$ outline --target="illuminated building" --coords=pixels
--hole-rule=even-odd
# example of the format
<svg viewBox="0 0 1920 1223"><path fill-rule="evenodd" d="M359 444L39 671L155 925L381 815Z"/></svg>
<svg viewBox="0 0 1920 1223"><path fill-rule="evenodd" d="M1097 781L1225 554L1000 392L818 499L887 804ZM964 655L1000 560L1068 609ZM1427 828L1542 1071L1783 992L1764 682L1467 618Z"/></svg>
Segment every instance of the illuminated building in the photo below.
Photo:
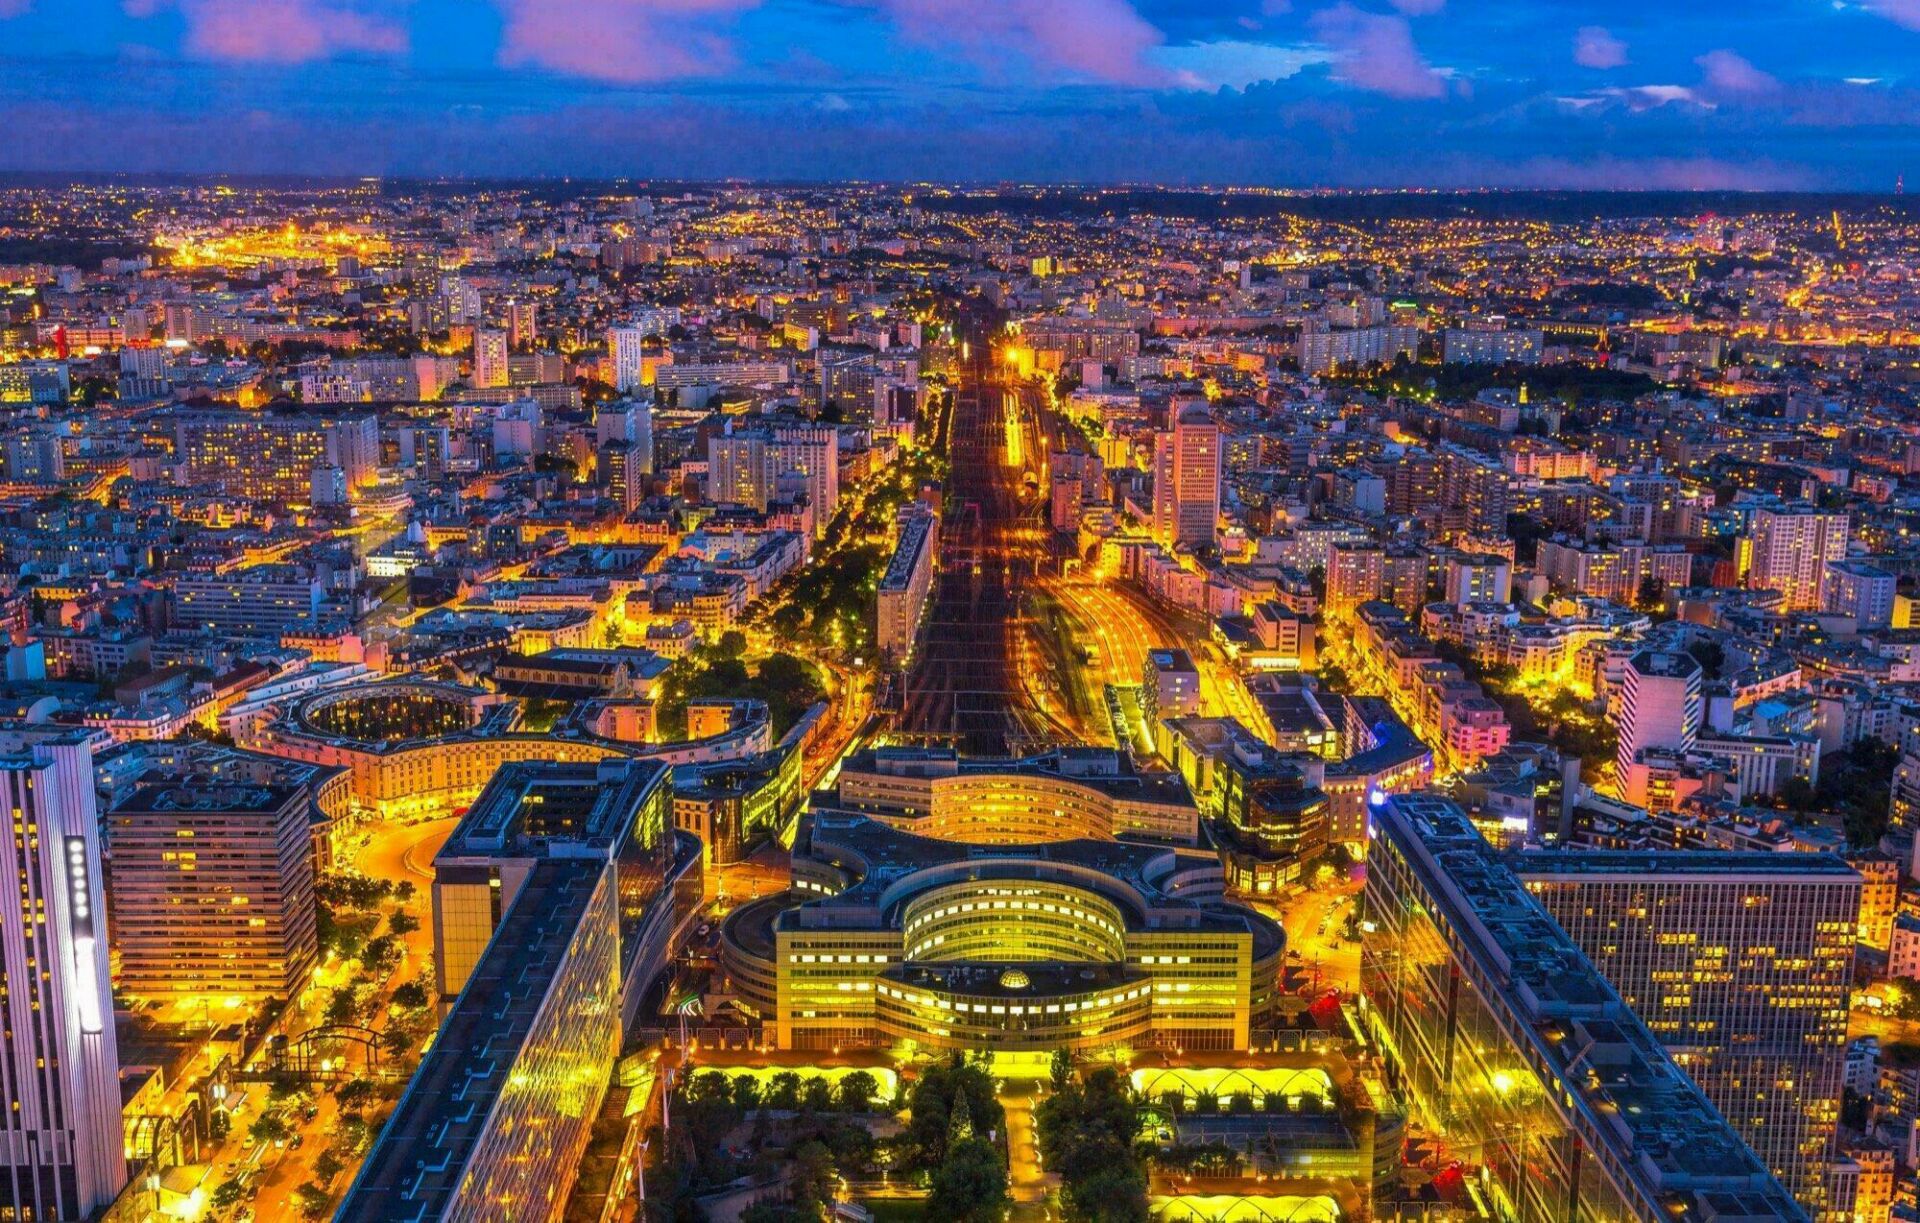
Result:
<svg viewBox="0 0 1920 1223"><path fill-rule="evenodd" d="M1156 725L1156 748L1200 800L1220 854L1230 893L1248 896L1269 895L1301 875L1305 866L1328 847L1330 801L1320 786L1327 762L1318 756L1281 750L1261 741L1233 718L1162 718Z"/></svg>
<svg viewBox="0 0 1920 1223"><path fill-rule="evenodd" d="M108 811L107 822L112 861L110 890L120 990L140 998L207 996L255 1003L297 995L317 960L311 818L315 798L307 785L264 784L189 774L160 784L140 786Z"/></svg>
<svg viewBox="0 0 1920 1223"><path fill-rule="evenodd" d="M1141 702L1147 726L1152 727L1164 718L1193 716L1199 712L1201 691L1199 672L1187 650L1175 648L1147 649L1143 665Z"/></svg>
<svg viewBox="0 0 1920 1223"><path fill-rule="evenodd" d="M490 328L478 328L473 333L473 386L481 388L507 387L511 382L509 364L509 347L507 331Z"/></svg>
<svg viewBox="0 0 1920 1223"><path fill-rule="evenodd" d="M1219 899L1222 880L1217 859L1154 846L1086 840L986 847L909 835L859 815L816 812L804 821L794 849L794 891L738 908L723 927L721 962L746 1006L762 1015L778 1047L800 1049L909 1041L935 1048L1008 1051L1106 1048L1128 1044L1218 1050L1246 1049L1252 1032L1273 1023L1285 940L1277 923Z"/></svg>
<svg viewBox="0 0 1920 1223"><path fill-rule="evenodd" d="M1859 874L1835 856L1812 853L1743 853L1687 850L1664 852L1533 851L1512 854L1506 863L1786 1187L1816 1217L1825 1209L1827 1172L1840 1108L1861 882Z"/></svg>
<svg viewBox="0 0 1920 1223"><path fill-rule="evenodd" d="M1893 573L1876 565L1861 561L1838 560L1827 562L1822 594L1822 606L1825 611L1854 617L1860 630L1865 631L1887 628L1892 625L1897 581Z"/></svg>
<svg viewBox="0 0 1920 1223"><path fill-rule="evenodd" d="M432 889L437 986L443 1005L451 1005L480 964L501 925L540 864L553 859L605 863L611 870L617 899L620 944L621 1018L631 1022L643 991L664 965L675 930L692 909L676 886L699 856L697 843L672 829L670 771L658 762L613 760L585 764L542 760L503 764L435 857ZM698 897L698 872L693 873L693 896Z"/></svg>
<svg viewBox="0 0 1920 1223"><path fill-rule="evenodd" d="M1656 749L1683 753L1692 747L1701 727L1703 674L1699 663L1685 652L1642 650L1627 661L1614 714L1618 736L1616 767L1627 802L1647 806L1646 753Z"/></svg>
<svg viewBox="0 0 1920 1223"><path fill-rule="evenodd" d="M1708 1223L1715 1220L1806 1220L1808 1216L1509 867L1452 800L1425 794L1384 798L1374 811L1363 906L1361 1023L1380 1051L1388 1085L1420 1130L1454 1154L1492 1217L1522 1223L1561 1223L1573 1219L1641 1220L1645 1223Z"/></svg>
<svg viewBox="0 0 1920 1223"><path fill-rule="evenodd" d="M479 960L334 1216L343 1220L457 1220L505 1217L547 1223L560 1220L622 1044L621 910L618 872L608 859L553 856L534 862L501 916L489 951Z"/></svg>
<svg viewBox="0 0 1920 1223"><path fill-rule="evenodd" d="M893 552L879 584L876 607L876 648L898 661L910 656L927 604L934 570L940 519L930 512L910 512L903 517Z"/></svg>
<svg viewBox="0 0 1920 1223"><path fill-rule="evenodd" d="M321 581L291 566L263 565L226 574L176 578L172 587L176 620L184 627L247 636L279 636L284 630L310 628L322 618L323 588Z"/></svg>
<svg viewBox="0 0 1920 1223"><path fill-rule="evenodd" d="M861 813L924 837L984 844L1015 844L1082 838L1107 839L1130 836L1183 844L1196 843L1199 812L1187 787L1178 774L1139 772L1112 748L1066 747L1025 759L963 758L950 749L887 747L853 753L842 762L837 791L815 796L815 807Z"/></svg>
<svg viewBox="0 0 1920 1223"><path fill-rule="evenodd" d="M1169 550L1204 548L1215 543L1219 513L1221 481L1221 431L1203 406L1180 409L1170 428L1155 435L1153 510L1153 538Z"/></svg>
<svg viewBox="0 0 1920 1223"><path fill-rule="evenodd" d="M704 739L645 746L583 735L562 737L519 731L519 709L511 700L471 688L417 679L400 679L294 696L276 711L234 726L238 746L276 756L345 769L354 809L384 818L424 818L449 814L471 803L502 765L518 761L551 760L586 764L613 757L647 758L673 764L747 757L772 748L771 728L762 711L719 734Z"/></svg>
<svg viewBox="0 0 1920 1223"><path fill-rule="evenodd" d="M0 730L0 798L13 813L12 900L0 908L0 1012L7 1036L0 1050L0 1218L41 1220L88 1219L114 1199L127 1181L118 1059L109 973L108 937L90 739L84 732L23 727Z"/></svg>
<svg viewBox="0 0 1920 1223"><path fill-rule="evenodd" d="M1820 610L1829 564L1846 557L1850 519L1846 511L1823 511L1805 505L1755 509L1749 537L1744 543L1746 586L1751 589L1780 591L1785 600L1783 611Z"/></svg>
<svg viewBox="0 0 1920 1223"><path fill-rule="evenodd" d="M608 345L615 389L623 395L645 384L644 343L646 332L638 326L620 326L608 329Z"/></svg>
<svg viewBox="0 0 1920 1223"><path fill-rule="evenodd" d="M704 867L711 868L738 862L762 837L783 835L804 797L802 774L804 754L796 744L740 759L677 765L673 771L673 820L675 827L700 838Z"/></svg>
<svg viewBox="0 0 1920 1223"><path fill-rule="evenodd" d="M305 413L225 411L184 411L174 417L176 477L181 484L269 501L303 503L310 493L312 472L317 468L339 467L345 474L349 490L359 490L374 482L380 453L377 419L372 413L339 413L323 416Z"/></svg>

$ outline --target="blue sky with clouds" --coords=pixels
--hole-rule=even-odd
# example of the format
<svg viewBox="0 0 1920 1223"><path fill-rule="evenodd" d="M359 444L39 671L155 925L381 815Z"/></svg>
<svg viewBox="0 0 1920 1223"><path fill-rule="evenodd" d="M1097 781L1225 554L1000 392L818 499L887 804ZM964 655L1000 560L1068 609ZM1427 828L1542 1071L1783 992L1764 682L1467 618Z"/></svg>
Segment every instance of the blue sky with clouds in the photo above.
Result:
<svg viewBox="0 0 1920 1223"><path fill-rule="evenodd" d="M1889 190L1897 173L1920 170L1920 0L858 0L0 0L0 170L54 170L1108 181L1316 186L1819 187Z"/></svg>

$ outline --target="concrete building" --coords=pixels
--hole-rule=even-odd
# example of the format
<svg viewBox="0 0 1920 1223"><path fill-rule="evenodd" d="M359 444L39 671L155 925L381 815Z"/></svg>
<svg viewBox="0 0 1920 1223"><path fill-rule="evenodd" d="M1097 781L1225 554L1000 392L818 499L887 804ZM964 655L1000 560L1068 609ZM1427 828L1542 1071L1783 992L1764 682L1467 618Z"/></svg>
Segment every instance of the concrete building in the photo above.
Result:
<svg viewBox="0 0 1920 1223"><path fill-rule="evenodd" d="M1818 1219L1828 1211L1827 1181L1844 1082L1847 1033L1861 878L1840 858L1817 853L1745 853L1694 850L1665 852L1532 851L1507 857L1512 870L1789 1191Z"/></svg>
<svg viewBox="0 0 1920 1223"><path fill-rule="evenodd" d="M121 990L136 997L159 999L198 996L241 999L250 1004L293 997L303 986L317 958L311 815L315 799L308 787L188 776L138 788L108 812L107 823L113 863L110 892Z"/></svg>
<svg viewBox="0 0 1920 1223"><path fill-rule="evenodd" d="M0 906L0 1006L7 1036L0 1049L0 1217L22 1220L74 1220L92 1218L118 1195L128 1179L109 965L108 935L90 739L84 732L0 727L0 800L14 815L7 874L16 889L15 902Z"/></svg>
<svg viewBox="0 0 1920 1223"><path fill-rule="evenodd" d="M1629 659L1624 667L1618 702L1612 712L1618 735L1616 766L1628 803L1647 806L1644 777L1635 785L1635 760L1650 748L1684 752L1692 747L1702 724L1702 671L1699 663L1689 655L1679 651L1641 651Z"/></svg>
<svg viewBox="0 0 1920 1223"><path fill-rule="evenodd" d="M1254 1032L1274 1022L1285 937L1276 922L1219 898L1222 883L1218 859L1160 847L1085 840L1001 846L986 854L978 846L911 835L858 814L815 811L803 824L794 848L794 892L736 908L722 930L721 966L746 1005L764 1016L782 1049L821 1049L911 1041L933 1048L1018 1052L1148 1045L1191 1050L1245 1050Z"/></svg>
<svg viewBox="0 0 1920 1223"><path fill-rule="evenodd" d="M932 512L909 513L901 523L893 554L879 584L876 607L876 648L895 661L907 659L911 654L927 604L935 568L940 522Z"/></svg>
<svg viewBox="0 0 1920 1223"><path fill-rule="evenodd" d="M461 1220L499 1217L503 1202L511 1202L513 1219L553 1223L561 1218L621 1047L622 894L617 872L609 860L553 856L532 863L500 911L493 946L472 967L434 1042L348 1190L335 1217L344 1220Z"/></svg>
<svg viewBox="0 0 1920 1223"><path fill-rule="evenodd" d="M509 361L510 350L507 331L493 328L475 329L473 343L473 386L481 388L507 387L511 384Z"/></svg>
<svg viewBox="0 0 1920 1223"><path fill-rule="evenodd" d="M1884 629L1892 625L1897 581L1893 573L1865 561L1839 560L1827 562L1822 592L1822 611L1854 617L1862 631Z"/></svg>
<svg viewBox="0 0 1920 1223"><path fill-rule="evenodd" d="M1153 537L1169 550L1209 547L1216 541L1221 489L1221 432L1204 407L1190 407L1179 411L1170 428L1155 435Z"/></svg>
<svg viewBox="0 0 1920 1223"><path fill-rule="evenodd" d="M1830 564L1846 557L1850 520L1846 511L1823 511L1805 505L1755 509L1748 539L1744 542L1746 586L1751 589L1780 591L1785 598L1784 611L1820 610L1824 605L1823 590Z"/></svg>
<svg viewBox="0 0 1920 1223"><path fill-rule="evenodd" d="M1375 805L1363 908L1361 1021L1382 1052L1387 1085L1408 1118L1462 1159L1464 1175L1495 1217L1531 1223L1594 1219L1671 1223L1675 1220L1806 1220L1810 1217L1742 1139L1454 802L1435 794L1388 796Z"/></svg>

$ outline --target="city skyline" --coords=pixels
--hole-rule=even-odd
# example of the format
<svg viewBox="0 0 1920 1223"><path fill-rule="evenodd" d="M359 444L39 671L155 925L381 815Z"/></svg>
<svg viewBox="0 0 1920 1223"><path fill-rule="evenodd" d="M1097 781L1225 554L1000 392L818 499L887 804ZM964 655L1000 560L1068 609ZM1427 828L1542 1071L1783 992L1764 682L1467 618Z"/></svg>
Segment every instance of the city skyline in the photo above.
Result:
<svg viewBox="0 0 1920 1223"><path fill-rule="evenodd" d="M0 89L0 123L35 136L0 148L0 170L497 176L1221 183L1299 187L1789 189L1891 190L1906 170L1920 113L1920 11L1909 0L1699 5L1489 4L1450 0L1250 0L1207 5L1176 0L995 0L958 7L936 0L497 0L484 4L279 0L242 6L227 0L5 0L0 18L10 68Z"/></svg>

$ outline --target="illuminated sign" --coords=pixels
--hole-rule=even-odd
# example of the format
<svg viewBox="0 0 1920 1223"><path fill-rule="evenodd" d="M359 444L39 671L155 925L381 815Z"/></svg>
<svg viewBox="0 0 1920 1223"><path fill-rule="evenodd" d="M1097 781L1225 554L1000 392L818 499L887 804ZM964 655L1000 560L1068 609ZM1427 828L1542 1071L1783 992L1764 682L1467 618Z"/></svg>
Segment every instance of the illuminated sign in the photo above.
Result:
<svg viewBox="0 0 1920 1223"><path fill-rule="evenodd" d="M73 937L74 978L82 1032L97 1035L103 1031L103 1012L96 961L96 938L93 912L91 906L91 877L86 843L84 837L67 837L65 841L67 878L69 891L69 913Z"/></svg>

